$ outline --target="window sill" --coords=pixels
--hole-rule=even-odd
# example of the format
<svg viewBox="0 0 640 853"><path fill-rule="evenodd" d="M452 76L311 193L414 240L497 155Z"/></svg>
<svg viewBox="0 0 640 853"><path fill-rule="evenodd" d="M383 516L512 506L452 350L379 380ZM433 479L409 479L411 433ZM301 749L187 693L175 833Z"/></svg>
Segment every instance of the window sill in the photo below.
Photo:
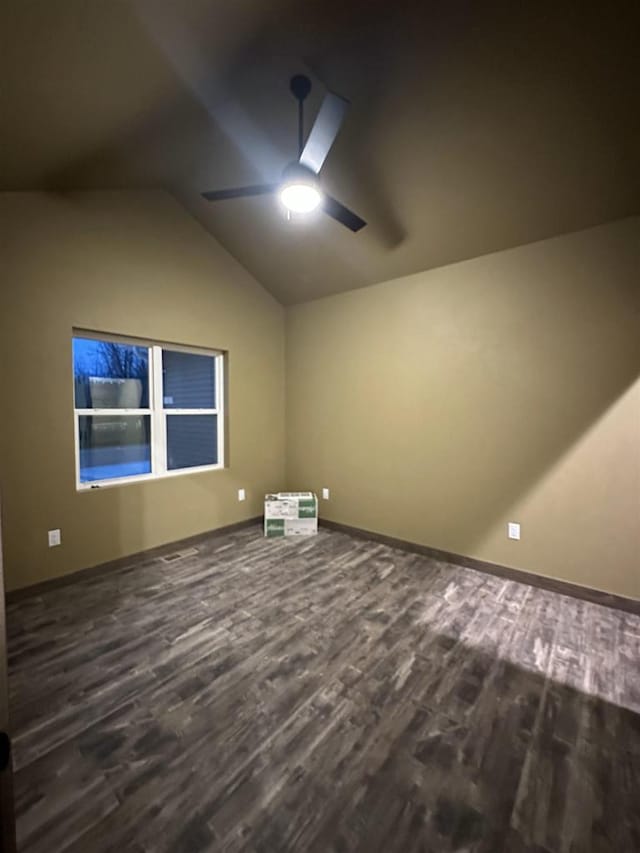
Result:
<svg viewBox="0 0 640 853"><path fill-rule="evenodd" d="M223 470L225 466L222 464L198 466L165 472L158 474L151 473L119 478L81 483L76 483L76 490L79 492L87 492L96 491L119 486L131 485L150 482L183 476L220 470Z"/></svg>

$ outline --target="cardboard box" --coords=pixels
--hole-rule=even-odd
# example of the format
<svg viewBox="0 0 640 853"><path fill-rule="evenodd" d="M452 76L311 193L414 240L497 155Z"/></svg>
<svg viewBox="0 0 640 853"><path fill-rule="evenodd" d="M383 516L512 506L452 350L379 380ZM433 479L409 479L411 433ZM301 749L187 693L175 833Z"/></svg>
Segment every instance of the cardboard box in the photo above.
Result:
<svg viewBox="0 0 640 853"><path fill-rule="evenodd" d="M312 535L317 533L317 525L318 503L316 495L311 492L298 492L294 493L285 493L269 494L265 496L265 512L264 533L268 537L302 535Z"/></svg>

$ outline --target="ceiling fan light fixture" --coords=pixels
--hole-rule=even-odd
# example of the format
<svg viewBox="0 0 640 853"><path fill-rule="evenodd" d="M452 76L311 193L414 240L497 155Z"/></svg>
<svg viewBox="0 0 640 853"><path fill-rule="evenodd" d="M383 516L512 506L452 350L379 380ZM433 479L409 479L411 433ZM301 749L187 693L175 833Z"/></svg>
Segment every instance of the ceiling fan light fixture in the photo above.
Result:
<svg viewBox="0 0 640 853"><path fill-rule="evenodd" d="M279 198L288 221L294 220L308 222L314 219L310 214L319 209L328 216L355 233L366 225L365 221L330 195L321 192L318 175L341 127L349 104L345 99L334 93L327 92L306 141L304 139L304 125L303 106L312 84L307 76L299 74L291 78L290 89L298 104L298 158L287 165L279 182L257 184L226 189L205 191L201 195L208 201L214 201L276 194Z"/></svg>
<svg viewBox="0 0 640 853"><path fill-rule="evenodd" d="M298 162L292 162L285 168L283 175L283 180L278 192L281 202L288 212L298 214L312 213L320 204L323 197L315 174L309 169Z"/></svg>
<svg viewBox="0 0 640 853"><path fill-rule="evenodd" d="M318 207L322 200L322 196L317 187L310 183L297 181L288 183L282 186L279 193L280 199L285 208L293 213L310 213Z"/></svg>

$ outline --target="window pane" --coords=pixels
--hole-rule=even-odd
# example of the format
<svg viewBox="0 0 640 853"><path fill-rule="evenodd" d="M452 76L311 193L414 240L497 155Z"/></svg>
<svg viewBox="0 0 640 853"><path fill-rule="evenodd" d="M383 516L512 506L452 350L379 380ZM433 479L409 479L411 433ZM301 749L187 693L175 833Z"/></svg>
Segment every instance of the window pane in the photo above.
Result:
<svg viewBox="0 0 640 853"><path fill-rule="evenodd" d="M194 409L199 408L211 409L216 408L215 363L215 358L211 356L193 354L169 350L163 350L163 392L164 408Z"/></svg>
<svg viewBox="0 0 640 853"><path fill-rule="evenodd" d="M217 415L167 415L167 466L169 470L216 464L218 460L217 443Z"/></svg>
<svg viewBox="0 0 640 853"><path fill-rule="evenodd" d="M79 416L80 481L83 482L132 476L151 472L150 416L122 415L105 415Z"/></svg>
<svg viewBox="0 0 640 853"><path fill-rule="evenodd" d="M113 342L74 337L73 342L73 352L76 408L149 408L149 351L147 347Z"/></svg>

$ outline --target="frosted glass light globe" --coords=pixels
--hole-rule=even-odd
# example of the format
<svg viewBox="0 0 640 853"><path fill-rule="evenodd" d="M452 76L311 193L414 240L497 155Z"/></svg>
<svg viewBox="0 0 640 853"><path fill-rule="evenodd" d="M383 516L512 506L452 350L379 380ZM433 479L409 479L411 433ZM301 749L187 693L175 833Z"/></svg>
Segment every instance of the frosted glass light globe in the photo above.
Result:
<svg viewBox="0 0 640 853"><path fill-rule="evenodd" d="M307 213L313 211L320 203L322 199L321 194L317 188L309 183L297 183L293 182L284 185L280 191L280 198L285 207L293 213Z"/></svg>

